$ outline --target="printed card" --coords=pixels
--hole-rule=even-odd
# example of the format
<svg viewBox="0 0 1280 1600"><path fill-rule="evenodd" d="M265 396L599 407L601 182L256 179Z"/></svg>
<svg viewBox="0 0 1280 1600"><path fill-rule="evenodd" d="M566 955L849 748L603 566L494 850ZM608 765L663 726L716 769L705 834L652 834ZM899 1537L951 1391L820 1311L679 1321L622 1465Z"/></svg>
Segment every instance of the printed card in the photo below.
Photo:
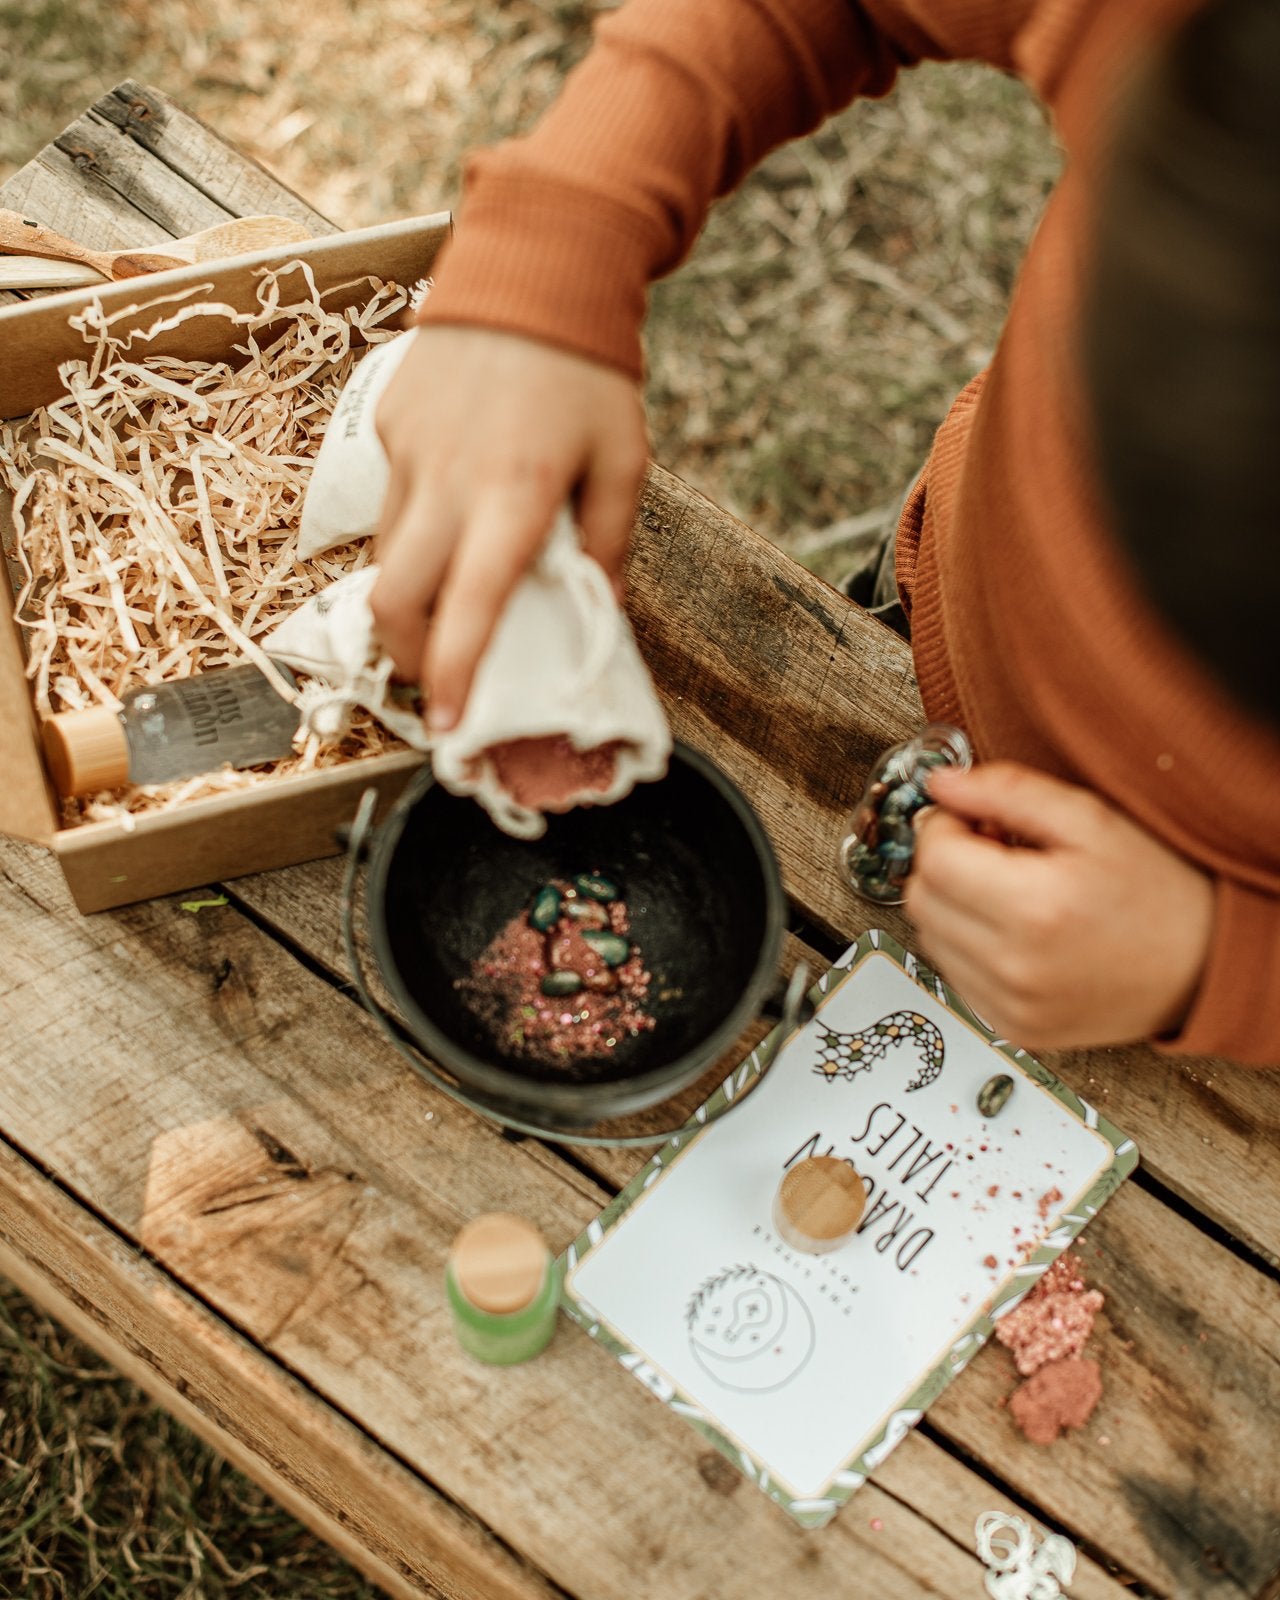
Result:
<svg viewBox="0 0 1280 1600"><path fill-rule="evenodd" d="M564 1258L566 1311L662 1400L696 1426L764 1491L808 1526L824 1523L905 1434L1138 1162L1136 1146L1039 1063L993 1033L940 979L883 933L872 930L811 991L818 1012L783 1047L762 1080L755 1051L569 1249ZM864 1180L869 1201L856 1235L831 1253L815 1255L793 1249L778 1236L771 1217L774 1197L786 1169L812 1154L847 1158ZM1000 1073L1014 1079L1013 1092L1000 1112L985 1117L977 1106L980 1090Z"/></svg>

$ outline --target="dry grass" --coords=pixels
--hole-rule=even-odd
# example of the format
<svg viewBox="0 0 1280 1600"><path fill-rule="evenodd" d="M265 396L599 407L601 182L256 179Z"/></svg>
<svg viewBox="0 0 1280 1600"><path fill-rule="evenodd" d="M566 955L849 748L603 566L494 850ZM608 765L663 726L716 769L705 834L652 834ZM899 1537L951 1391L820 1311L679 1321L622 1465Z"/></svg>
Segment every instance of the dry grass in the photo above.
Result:
<svg viewBox="0 0 1280 1600"><path fill-rule="evenodd" d="M265 1495L0 1281L0 1595L15 1600L273 1600L372 1600L377 1592Z"/></svg>
<svg viewBox="0 0 1280 1600"><path fill-rule="evenodd" d="M1038 108L1015 83L975 66L909 73L893 97L849 110L814 138L779 152L713 216L693 261L655 291L649 337L651 421L656 458L832 578L844 567L868 512L891 507L920 462L950 399L993 348L1018 261L1059 162ZM465 148L527 127L586 46L593 7L573 0L309 0L306 8L221 0L0 0L0 178L7 175L113 82L130 75L165 89L344 225L359 225L455 204ZM10 1293L0 1331L0 1596L280 1596L326 1600L371 1592L255 1491Z"/></svg>

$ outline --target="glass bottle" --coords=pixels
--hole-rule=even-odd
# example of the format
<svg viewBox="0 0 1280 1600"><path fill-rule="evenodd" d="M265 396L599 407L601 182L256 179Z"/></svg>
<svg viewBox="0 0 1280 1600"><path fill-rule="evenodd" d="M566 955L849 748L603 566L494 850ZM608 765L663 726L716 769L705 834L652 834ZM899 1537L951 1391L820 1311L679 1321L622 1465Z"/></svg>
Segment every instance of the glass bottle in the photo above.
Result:
<svg viewBox="0 0 1280 1600"><path fill-rule="evenodd" d="M90 794L131 784L159 784L200 774L227 765L240 769L290 756L299 722L299 712L255 665L243 665L136 688L125 694L118 712L106 706L55 715L43 722L42 733L47 765L57 790L65 796ZM276 669L288 684L296 685L292 672L276 663Z"/></svg>
<svg viewBox="0 0 1280 1600"><path fill-rule="evenodd" d="M874 765L852 821L851 831L840 846L839 859L847 880L857 893L879 904L901 904L915 846L914 817L929 802L927 788L930 771L949 764L968 771L972 764L972 749L963 731L945 724L930 724L912 739L885 752Z"/></svg>
<svg viewBox="0 0 1280 1600"><path fill-rule="evenodd" d="M446 1291L458 1342L471 1357L490 1365L514 1365L531 1359L543 1350L554 1335L559 1301L559 1269L538 1232L526 1219L502 1212L478 1217L464 1227L454 1242L446 1269Z"/></svg>

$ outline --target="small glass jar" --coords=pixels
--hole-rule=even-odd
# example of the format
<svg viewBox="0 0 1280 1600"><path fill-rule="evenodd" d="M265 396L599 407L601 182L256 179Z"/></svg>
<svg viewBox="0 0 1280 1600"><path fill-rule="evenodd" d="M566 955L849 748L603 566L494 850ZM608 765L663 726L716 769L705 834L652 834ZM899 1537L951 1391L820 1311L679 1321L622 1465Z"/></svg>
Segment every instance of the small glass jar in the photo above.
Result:
<svg viewBox="0 0 1280 1600"><path fill-rule="evenodd" d="M459 1344L473 1358L489 1365L515 1365L531 1359L547 1347L556 1329L560 1286L560 1269L536 1229L522 1217L495 1212L470 1221L455 1240L445 1271L446 1294Z"/></svg>
<svg viewBox="0 0 1280 1600"><path fill-rule="evenodd" d="M789 1246L806 1253L823 1254L839 1248L854 1235L864 1214L867 1197L865 1183L848 1161L834 1156L812 1156L786 1170L774 1198L772 1218L776 1231Z"/></svg>
<svg viewBox="0 0 1280 1600"><path fill-rule="evenodd" d="M913 861L915 842L914 818L929 802L928 781L931 771L946 764L967 771L972 765L972 749L963 731L945 724L928 724L916 737L885 752L874 765L853 818L851 831L840 846L839 861L850 886L863 897L879 904L895 905L903 902L905 883Z"/></svg>

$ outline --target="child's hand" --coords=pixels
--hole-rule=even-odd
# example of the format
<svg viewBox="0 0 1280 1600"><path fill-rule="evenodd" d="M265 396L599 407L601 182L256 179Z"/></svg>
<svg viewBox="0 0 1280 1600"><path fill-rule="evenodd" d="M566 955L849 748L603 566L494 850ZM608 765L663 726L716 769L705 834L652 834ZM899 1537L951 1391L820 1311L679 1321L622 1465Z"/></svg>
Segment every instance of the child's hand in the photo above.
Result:
<svg viewBox="0 0 1280 1600"><path fill-rule="evenodd" d="M906 912L917 926L925 949L945 977L1000 1033L1032 1049L1117 1043L1176 1030L1186 1015L1207 957L1213 922L1212 880L1094 794L1014 763L994 762L968 771L935 769L929 790L937 806L920 815L920 837L906 891ZM1002 843L971 830L974 823L987 823L1022 842Z"/></svg>
<svg viewBox="0 0 1280 1600"><path fill-rule="evenodd" d="M428 725L448 728L460 717L476 666L508 596L537 553L561 504L573 493L586 548L618 585L647 458L647 433L637 384L618 371L528 339L475 327L424 327L379 403L376 423L392 469L377 542L381 571L371 602L379 636L403 678L420 681L428 694Z"/></svg>

